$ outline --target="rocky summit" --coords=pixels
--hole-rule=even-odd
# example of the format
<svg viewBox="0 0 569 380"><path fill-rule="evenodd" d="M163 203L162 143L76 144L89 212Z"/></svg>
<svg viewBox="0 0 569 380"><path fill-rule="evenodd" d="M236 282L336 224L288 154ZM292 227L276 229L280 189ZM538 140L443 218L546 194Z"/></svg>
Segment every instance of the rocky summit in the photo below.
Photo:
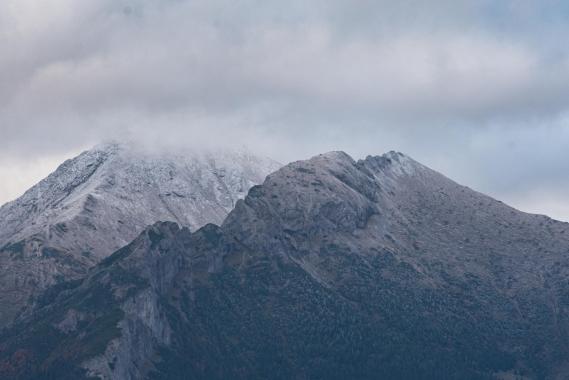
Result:
<svg viewBox="0 0 569 380"><path fill-rule="evenodd" d="M289 164L268 176L262 185L252 187L220 226L208 224L194 232L173 222L156 223L77 280L59 283L39 296L33 311L22 315L0 335L0 377L22 379L530 379L566 379L569 368L568 328L569 286L569 225L543 216L526 214L456 183L401 154L394 152L357 161L340 151Z"/></svg>
<svg viewBox="0 0 569 380"><path fill-rule="evenodd" d="M87 269L131 241L147 226L158 221L174 221L182 226L196 229L208 223L221 223L238 200L244 197L251 186L261 183L268 174L281 166L268 158L258 157L246 152L183 151L166 153L143 150L133 144L107 143L96 147L64 163L53 173L29 190L21 198L0 207L0 327L9 323L17 313L45 288L56 283L77 278L85 274Z"/></svg>

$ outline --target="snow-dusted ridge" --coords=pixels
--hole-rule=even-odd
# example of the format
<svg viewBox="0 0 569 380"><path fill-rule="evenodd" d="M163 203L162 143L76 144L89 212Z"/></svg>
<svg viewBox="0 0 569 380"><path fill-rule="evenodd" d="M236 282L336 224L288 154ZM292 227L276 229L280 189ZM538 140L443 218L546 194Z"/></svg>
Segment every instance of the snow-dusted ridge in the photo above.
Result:
<svg viewBox="0 0 569 380"><path fill-rule="evenodd" d="M75 277L136 237L145 227L158 221L172 221L194 230L208 223L221 223L238 199L245 197L249 188L262 182L268 174L279 168L280 164L268 158L256 156L246 151L147 151L136 146L112 142L99 145L60 165L54 172L34 186L19 198L0 207L0 285L5 290L0 296L0 325L13 317L14 309L7 305L24 303L29 295L61 279Z"/></svg>

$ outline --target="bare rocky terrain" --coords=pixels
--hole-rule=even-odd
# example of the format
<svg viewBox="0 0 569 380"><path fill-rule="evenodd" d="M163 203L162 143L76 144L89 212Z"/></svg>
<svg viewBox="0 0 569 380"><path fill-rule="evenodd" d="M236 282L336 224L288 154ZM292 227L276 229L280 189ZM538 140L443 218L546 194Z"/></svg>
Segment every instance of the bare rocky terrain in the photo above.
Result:
<svg viewBox="0 0 569 380"><path fill-rule="evenodd" d="M394 152L357 161L340 151L289 164L268 176L262 185L254 186L220 225L208 224L194 232L173 222L157 223L143 231L135 240L98 264L84 278L56 285L40 296L33 312L23 315L0 336L0 377L24 379L255 379L566 379L569 368L569 225L544 216L527 214L456 183L401 154Z"/></svg>
<svg viewBox="0 0 569 380"><path fill-rule="evenodd" d="M221 223L238 199L243 198L251 186L261 183L268 174L281 166L274 161L244 152L192 152L150 153L131 145L108 143L96 147L62 164L56 171L26 192L21 198L0 207L0 327L10 322L30 298L48 286L84 275L90 267L131 241L147 226L158 221L173 221L194 230L208 223Z"/></svg>

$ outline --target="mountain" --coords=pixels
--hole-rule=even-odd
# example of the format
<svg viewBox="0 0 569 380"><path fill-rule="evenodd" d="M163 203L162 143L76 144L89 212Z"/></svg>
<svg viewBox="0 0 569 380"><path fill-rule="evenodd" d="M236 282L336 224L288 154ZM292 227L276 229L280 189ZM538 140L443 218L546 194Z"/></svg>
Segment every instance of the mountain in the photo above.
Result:
<svg viewBox="0 0 569 380"><path fill-rule="evenodd" d="M143 231L135 240L98 264L82 279L53 286L39 298L34 312L21 316L12 327L0 335L0 377L23 379L261 379L566 379L569 371L568 322L569 294L569 225L543 216L527 214L460 185L396 152L356 161L340 151L289 164L267 177L262 185L252 187L220 226L209 224L194 232L170 222L157 223Z"/></svg>
<svg viewBox="0 0 569 380"><path fill-rule="evenodd" d="M21 198L0 207L0 327L9 323L29 298L47 287L63 280L76 278L86 273L87 269L134 239L145 227L158 221L172 221L195 230L207 223L221 223L238 199L243 198L250 187L263 181L265 176L279 167L276 162L244 152L211 152L149 153L131 145L110 143L101 145L65 162L53 173L26 192Z"/></svg>

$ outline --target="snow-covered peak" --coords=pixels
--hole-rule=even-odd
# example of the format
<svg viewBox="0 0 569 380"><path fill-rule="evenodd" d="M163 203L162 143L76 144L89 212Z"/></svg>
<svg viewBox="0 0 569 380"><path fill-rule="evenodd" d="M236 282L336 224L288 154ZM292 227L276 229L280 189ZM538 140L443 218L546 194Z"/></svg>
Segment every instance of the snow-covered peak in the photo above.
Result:
<svg viewBox="0 0 569 380"><path fill-rule="evenodd" d="M263 181L265 176L281 166L273 160L258 157L246 151L148 152L122 143L105 143L66 161L53 173L26 192L22 197L0 208L0 246L41 232L59 223L73 222L78 216L86 219L96 227L100 224L129 224L134 232L125 236L112 236L118 240L111 248L116 248L134 237L140 228L159 220L171 220L192 228L197 228L209 222L220 223L238 199L243 198L250 187ZM98 247L88 246L84 249L99 251ZM52 240L48 232L45 243Z"/></svg>
<svg viewBox="0 0 569 380"><path fill-rule="evenodd" d="M428 169L408 156L402 153L394 151L390 151L380 156L368 156L364 159L360 160L360 164L364 165L371 169L375 174L388 177L409 176L415 175L418 172Z"/></svg>
<svg viewBox="0 0 569 380"><path fill-rule="evenodd" d="M393 172L400 175L406 174L411 175L416 171L420 164L415 161L402 153L394 151L390 151L382 156L391 162L390 168Z"/></svg>
<svg viewBox="0 0 569 380"><path fill-rule="evenodd" d="M19 198L0 207L0 287L5 290L0 296L0 325L10 320L31 295L60 279L73 278L132 240L147 226L159 221L170 221L194 230L208 223L221 223L238 200L244 197L252 186L262 183L266 176L281 166L271 159L256 156L244 150L232 151L151 150L128 144L112 142L99 145L61 164L54 172L34 186Z"/></svg>

